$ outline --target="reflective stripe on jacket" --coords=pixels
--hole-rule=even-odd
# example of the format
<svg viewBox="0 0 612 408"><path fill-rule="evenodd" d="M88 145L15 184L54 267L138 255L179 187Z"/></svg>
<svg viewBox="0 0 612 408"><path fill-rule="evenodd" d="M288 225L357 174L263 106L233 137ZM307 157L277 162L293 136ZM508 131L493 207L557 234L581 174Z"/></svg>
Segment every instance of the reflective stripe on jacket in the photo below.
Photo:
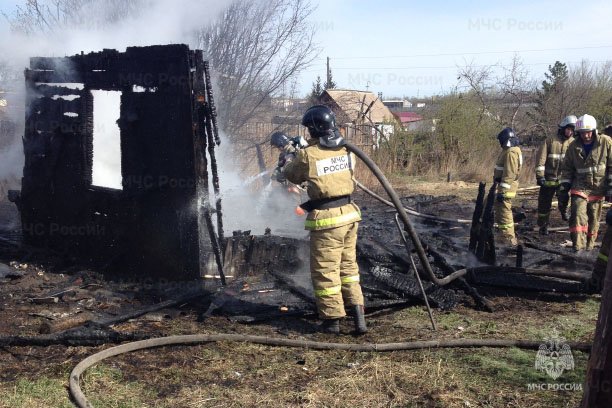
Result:
<svg viewBox="0 0 612 408"><path fill-rule="evenodd" d="M515 197L518 186L518 179L523 162L522 154L520 149L517 145L513 147L504 148L499 156L495 166L494 175L494 179L499 179L500 181L496 192L506 198L511 198Z"/></svg>
<svg viewBox="0 0 612 408"><path fill-rule="evenodd" d="M565 156L568 147L574 139L573 137L567 138L563 136L555 135L547 138L540 146L537 151L535 172L537 178L543 177L548 181L557 182L551 184L545 183L545 186L550 187L554 187L558 186L558 181L560 166Z"/></svg>
<svg viewBox="0 0 612 408"><path fill-rule="evenodd" d="M565 158L561 165L560 183L570 183L574 195L593 196L601 196L612 195L612 139L605 135L595 134L592 148L590 154L586 156L581 140L578 136L569 146Z"/></svg>
<svg viewBox="0 0 612 408"><path fill-rule="evenodd" d="M283 172L287 179L294 184L299 184L306 181L308 197L312 200L350 195L354 190L354 182L353 178L355 159L344 147L324 148L320 146L318 139L310 139L308 147L298 151L296 158L285 165ZM309 211L304 227L309 230L322 230L350 224L361 220L361 214L358 206L352 202L335 208Z"/></svg>

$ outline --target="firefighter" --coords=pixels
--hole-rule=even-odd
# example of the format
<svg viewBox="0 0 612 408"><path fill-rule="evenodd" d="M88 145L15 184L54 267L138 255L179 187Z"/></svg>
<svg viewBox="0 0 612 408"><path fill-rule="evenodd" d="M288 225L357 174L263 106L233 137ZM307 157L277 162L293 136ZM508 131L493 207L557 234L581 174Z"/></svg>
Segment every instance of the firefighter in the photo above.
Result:
<svg viewBox="0 0 612 408"><path fill-rule="evenodd" d="M574 131L577 118L573 115L569 115L559 124L557 134L547 138L539 148L537 154L537 161L535 170L537 184L540 188L538 198L538 215L537 224L540 228L538 232L542 235L548 235L548 226L552 200L556 192L558 197L558 206L561 216L564 221L568 221L567 209L568 205L568 201L562 199L568 196L562 194L560 198L558 193L559 183L558 177L560 164L564 157L568 146L573 140Z"/></svg>
<svg viewBox="0 0 612 408"><path fill-rule="evenodd" d="M576 131L579 135L569 146L561 166L560 187L560 193L571 196L570 234L574 251L592 250L597 236L603 200L612 201L612 139L606 135L597 133L595 117L585 114L578 119L576 125Z"/></svg>
<svg viewBox="0 0 612 408"><path fill-rule="evenodd" d="M587 287L591 292L598 293L602 291L608 260L610 245L612 242L612 209L608 209L605 219L606 223L606 231L602 239L601 247L595 262L592 275L590 279L587 283ZM604 128L603 133L608 136L612 136L612 124L609 124Z"/></svg>
<svg viewBox="0 0 612 408"><path fill-rule="evenodd" d="M353 313L356 333L362 334L367 332L364 311L364 299L362 293L356 256L356 247L358 223L361 219L360 208L350 199L355 183L353 177L355 159L344 146L344 142L335 125L335 116L329 107L321 105L314 105L307 110L302 119L302 125L306 126L311 137L308 141L308 146L294 154L289 153L283 173L290 182L297 184L306 182L309 200L300 206L308 213L305 223L305 228L310 231L310 263L311 277L319 316L322 320L321 331L336 334L340 333L339 323L348 310Z"/></svg>
<svg viewBox="0 0 612 408"><path fill-rule="evenodd" d="M278 131L271 134L270 141L271 146L277 148L280 152L277 165L271 177L281 183L286 181L282 173L282 169L285 163L286 158L289 154L296 153L298 149L306 147L307 144L303 137L299 136L290 138L283 132Z"/></svg>
<svg viewBox="0 0 612 408"><path fill-rule="evenodd" d="M286 181L284 176L282 173L282 169L285 164L286 158L288 154L295 153L296 149L294 145L290 142L291 140L287 135L282 132L278 131L271 134L270 138L270 142L271 146L276 148L280 151L277 166L273 172L271 177L281 183L283 183Z"/></svg>
<svg viewBox="0 0 612 408"><path fill-rule="evenodd" d="M498 227L497 242L505 246L517 246L517 240L514 231L514 222L512 212L512 200L516 195L518 188L518 178L523 162L522 154L519 146L519 140L512 128L507 127L500 132L497 137L502 149L495 166L494 175L494 181L498 183L495 207L495 220Z"/></svg>

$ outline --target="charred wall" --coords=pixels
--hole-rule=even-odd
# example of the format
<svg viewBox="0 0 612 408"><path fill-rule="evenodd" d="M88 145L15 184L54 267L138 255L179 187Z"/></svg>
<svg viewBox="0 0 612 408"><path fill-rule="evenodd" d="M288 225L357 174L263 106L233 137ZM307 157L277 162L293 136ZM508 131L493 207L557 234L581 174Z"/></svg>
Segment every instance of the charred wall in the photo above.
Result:
<svg viewBox="0 0 612 408"><path fill-rule="evenodd" d="M207 137L203 120L197 113L208 105L201 52L191 50L185 45L128 47L124 53L108 50L62 58L31 58L29 68L25 72L27 92L26 122L24 138L25 164L19 201L25 244L47 247L72 254L85 261L108 266L114 271L176 279L189 279L200 276L200 253L211 249L199 229L198 191L208 189L206 155ZM121 91L121 102L119 119L121 158L121 189L116 189L92 185L93 143L95 122L92 92L96 90ZM211 115L212 109L203 109Z"/></svg>

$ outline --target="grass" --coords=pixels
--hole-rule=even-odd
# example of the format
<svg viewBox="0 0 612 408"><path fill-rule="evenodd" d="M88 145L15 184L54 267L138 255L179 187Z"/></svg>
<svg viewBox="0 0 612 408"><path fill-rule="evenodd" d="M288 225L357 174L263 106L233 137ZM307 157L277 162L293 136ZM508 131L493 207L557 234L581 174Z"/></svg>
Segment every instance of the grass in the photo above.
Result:
<svg viewBox="0 0 612 408"><path fill-rule="evenodd" d="M95 407L245 407L249 406L276 407L528 407L532 408L573 407L579 403L582 392L575 391L527 390L528 384L557 383L583 384L588 355L574 350L575 370L566 371L556 382L534 368L536 351L511 348L447 349L381 353L360 353L281 348L244 343L222 342L191 347L172 347L136 352L110 359L88 370L82 381L83 390ZM423 307L414 307L371 319L373 332L361 339L345 336L336 338L320 335L307 335L323 341L358 342L390 342L429 338L519 338L544 339L554 327L570 341L585 340L592 336L599 303L595 297L582 302L549 304L521 299L524 310L492 314L461 307L449 312L434 312L440 329L435 334L428 329L427 315ZM0 407L69 407L66 388L68 370L49 370L46 377L19 380L16 384L0 384ZM248 326L234 325L221 318L214 318L199 331L224 331L279 336L266 325ZM161 329L179 333L181 324L184 332L194 331L192 319L168 321ZM555 310L552 318L542 324L543 318ZM289 337L301 337L302 333L292 332Z"/></svg>
<svg viewBox="0 0 612 408"><path fill-rule="evenodd" d="M0 388L0 407L30 407L34 408L41 407L48 407L69 408L73 407L66 397L66 381L63 377L55 378L42 377L34 380L19 379L13 386L7 385Z"/></svg>

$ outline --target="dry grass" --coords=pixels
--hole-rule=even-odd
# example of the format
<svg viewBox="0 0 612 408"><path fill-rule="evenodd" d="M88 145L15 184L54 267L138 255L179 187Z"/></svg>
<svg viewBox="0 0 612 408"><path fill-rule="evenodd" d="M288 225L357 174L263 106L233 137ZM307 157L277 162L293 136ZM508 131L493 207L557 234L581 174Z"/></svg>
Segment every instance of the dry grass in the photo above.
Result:
<svg viewBox="0 0 612 408"><path fill-rule="evenodd" d="M282 348L244 343L221 342L191 347L171 347L137 352L113 358L89 370L82 381L84 392L96 407L418 407L464 408L469 407L521 407L544 408L575 407L582 396L580 391L529 391L526 384L555 382L534 368L535 351L514 349L452 349L378 353L361 353ZM592 337L599 304L597 297L554 303L516 298L492 298L499 311L493 314L462 307L446 312L435 312L440 329L435 333L428 329L427 314L421 307L415 307L370 318L371 333L360 339L349 336L333 337L299 331L293 318L279 324L285 336L343 342L393 342L435 338L517 338L544 339L554 327L570 341L588 341ZM0 407L70 407L65 388L69 369L88 352L84 350L72 361L63 361L58 369L46 370L44 376L26 375L16 384L0 384ZM130 322L118 330L138 330L153 324L162 333L235 332L279 337L278 324L246 326L232 323L221 317L211 319L204 324L195 324L193 314L163 322ZM588 355L574 350L576 370L566 372L556 382L582 384ZM342 325L347 331L348 322Z"/></svg>

